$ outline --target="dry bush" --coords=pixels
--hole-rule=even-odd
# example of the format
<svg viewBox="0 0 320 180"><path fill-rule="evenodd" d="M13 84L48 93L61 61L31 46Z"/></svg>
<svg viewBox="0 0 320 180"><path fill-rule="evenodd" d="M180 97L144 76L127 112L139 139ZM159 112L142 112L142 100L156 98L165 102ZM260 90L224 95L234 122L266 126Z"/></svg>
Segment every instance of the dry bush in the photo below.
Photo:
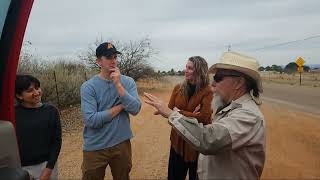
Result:
<svg viewBox="0 0 320 180"><path fill-rule="evenodd" d="M82 83L91 77L94 72L90 71L83 65L77 62L73 62L65 60L55 61L52 63L47 62L29 58L27 59L21 59L19 63L18 74L29 74L34 76L39 79L41 83L41 87L43 91L43 95L42 98L44 102L49 102L60 107L65 107L71 105L80 103L80 87Z"/></svg>
<svg viewBox="0 0 320 180"><path fill-rule="evenodd" d="M66 106L80 103L80 88L81 84L85 81L85 74L86 72L85 67L79 64L74 64L70 63L60 62L61 63L54 64L48 67L47 71L39 76L39 78L42 84L42 88L44 89L44 95L43 97L44 101L49 101L53 103L57 105L59 100L59 105L63 107Z"/></svg>
<svg viewBox="0 0 320 180"><path fill-rule="evenodd" d="M300 83L300 74L298 73L289 74L283 73L281 74L277 72L273 72L269 71L270 72L260 72L261 75L264 82L273 82L283 84L299 85ZM303 72L301 78L301 85L315 87L320 87L320 73L312 72Z"/></svg>
<svg viewBox="0 0 320 180"><path fill-rule="evenodd" d="M140 79L137 83L138 91L140 94L144 92L148 92L153 91L151 92L158 91L165 91L169 89L173 89L176 84L181 83L182 83L184 79L183 78L185 77L179 76L162 76L164 77L152 78Z"/></svg>
<svg viewBox="0 0 320 180"><path fill-rule="evenodd" d="M20 61L22 65L19 65L19 74L29 74L34 76L39 79L41 83L41 87L43 91L43 102L49 102L53 104L62 108L80 103L80 88L83 82L89 79L99 72L89 70L83 65L78 62L72 62L64 60L57 61L53 61L53 63L48 64L43 61L40 63L38 63L42 61L33 60L29 60L27 64L24 60ZM139 93L152 90L159 90L169 88L173 88L172 79L175 77L167 77L155 76L155 78L141 79L137 82L138 91Z"/></svg>
<svg viewBox="0 0 320 180"><path fill-rule="evenodd" d="M50 102L60 107L65 107L71 105L80 103L80 88L83 82L91 78L95 74L97 74L99 70L95 63L95 47L103 40L101 39L96 42L94 46L90 46L88 50L79 55L80 60L84 60L88 65L82 64L84 63L68 59L55 60L51 59L44 59L36 55L35 51L32 47L32 43L28 41L24 43L18 67L17 74L29 74L34 76L40 80L43 93L43 102ZM147 61L154 56L157 52L151 45L151 39L145 38L137 42L131 41L128 43L115 43L117 48L123 53L120 56L119 67L123 75L127 75L137 80L148 77L152 77L155 81L151 81L152 83L151 87L155 87L159 86L156 81L161 81L161 76L157 73L155 73L153 68Z"/></svg>

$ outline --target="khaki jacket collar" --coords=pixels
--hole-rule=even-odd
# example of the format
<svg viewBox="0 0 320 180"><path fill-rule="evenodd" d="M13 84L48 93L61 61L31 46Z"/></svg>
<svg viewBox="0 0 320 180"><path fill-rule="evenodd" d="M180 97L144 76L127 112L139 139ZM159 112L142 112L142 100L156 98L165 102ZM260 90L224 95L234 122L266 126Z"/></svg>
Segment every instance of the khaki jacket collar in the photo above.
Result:
<svg viewBox="0 0 320 180"><path fill-rule="evenodd" d="M244 102L252 99L252 98L249 93L247 93L243 95L239 98L235 100L234 100L227 106L218 112L217 115L222 114L226 112L236 108L241 107Z"/></svg>

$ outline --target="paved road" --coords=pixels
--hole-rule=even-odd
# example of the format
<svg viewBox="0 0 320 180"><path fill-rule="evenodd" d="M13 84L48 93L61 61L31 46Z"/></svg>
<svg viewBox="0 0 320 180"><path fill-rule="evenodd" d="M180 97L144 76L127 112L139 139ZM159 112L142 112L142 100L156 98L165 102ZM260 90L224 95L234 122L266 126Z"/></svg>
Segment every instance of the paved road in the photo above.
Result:
<svg viewBox="0 0 320 180"><path fill-rule="evenodd" d="M262 95L262 99L268 101L276 103L284 104L296 109L315 114L319 114L320 116L320 88L314 87L295 86L282 84L268 83L264 83L263 85L264 91Z"/></svg>

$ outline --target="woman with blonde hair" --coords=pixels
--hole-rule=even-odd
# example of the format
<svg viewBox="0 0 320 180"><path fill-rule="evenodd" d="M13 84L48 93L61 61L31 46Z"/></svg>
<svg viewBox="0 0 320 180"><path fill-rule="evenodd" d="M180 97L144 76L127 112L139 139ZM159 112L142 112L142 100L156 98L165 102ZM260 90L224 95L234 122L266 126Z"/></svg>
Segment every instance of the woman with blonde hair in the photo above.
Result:
<svg viewBox="0 0 320 180"><path fill-rule="evenodd" d="M177 108L180 113L188 117L193 117L197 119L199 123L207 124L211 124L211 116L212 112L211 108L212 94L211 86L209 84L208 69L208 65L205 59L199 56L193 56L188 59L185 70L185 79L183 83L176 85L172 93L168 106L171 109ZM186 177L188 170L189 172L189 179L193 180L197 179L197 163L198 153L180 137L174 129L172 129L170 137L171 143L168 170L168 180L184 180Z"/></svg>

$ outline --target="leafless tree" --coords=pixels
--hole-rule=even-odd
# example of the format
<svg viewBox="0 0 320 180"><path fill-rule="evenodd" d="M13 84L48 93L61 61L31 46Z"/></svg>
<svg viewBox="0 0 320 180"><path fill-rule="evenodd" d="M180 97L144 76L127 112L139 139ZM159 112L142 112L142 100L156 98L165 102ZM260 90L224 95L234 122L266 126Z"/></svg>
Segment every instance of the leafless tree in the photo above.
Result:
<svg viewBox="0 0 320 180"><path fill-rule="evenodd" d="M24 42L21 50L17 72L19 74L29 74L41 72L44 68L44 63L40 61L41 59L40 57L36 55L32 46L32 43L29 41L25 41L27 42Z"/></svg>
<svg viewBox="0 0 320 180"><path fill-rule="evenodd" d="M156 74L153 68L148 61L155 55L159 52L153 48L152 48L151 44L151 40L148 38L144 38L138 41L130 41L127 43L122 43L118 41L114 41L110 40L115 46L122 54L119 55L119 59L118 66L122 74L129 76L136 80L146 77L157 75ZM92 45L88 47L88 49L80 53L78 57L86 63L90 68L99 70L99 68L96 63L95 49L99 44L103 42L103 38L98 38Z"/></svg>

